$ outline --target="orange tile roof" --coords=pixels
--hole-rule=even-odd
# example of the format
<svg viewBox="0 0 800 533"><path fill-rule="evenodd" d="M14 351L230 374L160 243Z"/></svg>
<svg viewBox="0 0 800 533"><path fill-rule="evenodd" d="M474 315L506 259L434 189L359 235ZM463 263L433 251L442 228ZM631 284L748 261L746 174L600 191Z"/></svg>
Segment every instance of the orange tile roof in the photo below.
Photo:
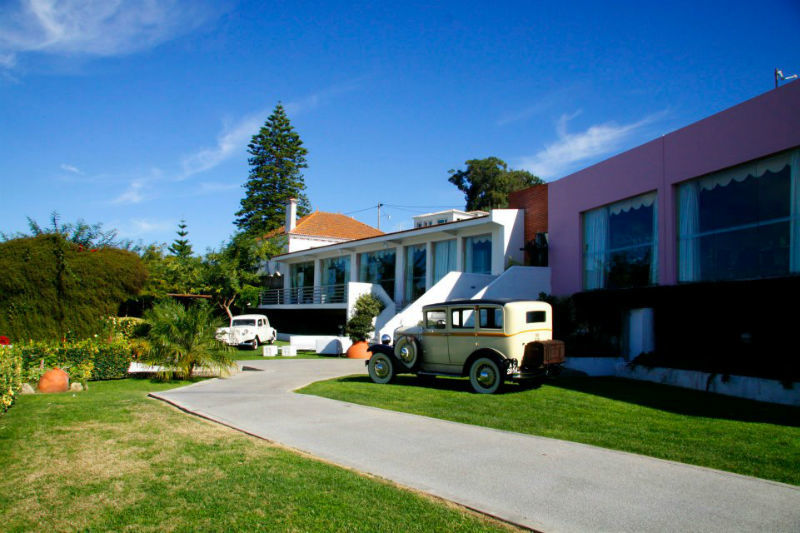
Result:
<svg viewBox="0 0 800 533"><path fill-rule="evenodd" d="M290 233L294 235L301 235L351 240L377 236L385 234L373 227L342 214L316 211L299 219L295 227ZM265 238L285 234L285 225L265 235Z"/></svg>

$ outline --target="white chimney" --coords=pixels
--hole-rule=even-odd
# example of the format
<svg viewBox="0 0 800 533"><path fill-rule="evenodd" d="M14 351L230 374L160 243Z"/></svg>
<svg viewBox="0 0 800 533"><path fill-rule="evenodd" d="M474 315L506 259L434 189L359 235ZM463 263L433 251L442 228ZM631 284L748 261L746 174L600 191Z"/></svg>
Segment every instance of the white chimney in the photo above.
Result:
<svg viewBox="0 0 800 533"><path fill-rule="evenodd" d="M285 230L287 234L292 231L296 227L297 209L297 198L290 198L287 203L286 212Z"/></svg>

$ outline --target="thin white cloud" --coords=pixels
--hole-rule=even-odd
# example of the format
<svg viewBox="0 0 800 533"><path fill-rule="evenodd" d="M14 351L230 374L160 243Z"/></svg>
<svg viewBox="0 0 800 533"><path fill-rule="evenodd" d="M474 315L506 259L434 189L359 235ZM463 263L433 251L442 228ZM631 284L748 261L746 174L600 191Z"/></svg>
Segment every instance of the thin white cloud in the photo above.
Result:
<svg viewBox="0 0 800 533"><path fill-rule="evenodd" d="M228 159L236 155L244 154L252 136L258 132L268 116L272 114L272 109L265 108L249 114L232 123L224 123L222 131L218 134L215 146L202 149L183 157L182 161L183 173L181 179L212 169ZM355 90L359 87L363 77L330 87L301 99L283 104L285 111L291 118L314 109L332 97Z"/></svg>
<svg viewBox="0 0 800 533"><path fill-rule="evenodd" d="M79 175L83 175L84 174L81 170L76 167L75 166L64 163L63 162L60 166L61 169L68 172Z"/></svg>
<svg viewBox="0 0 800 533"><path fill-rule="evenodd" d="M241 185L238 183L227 183L209 182L200 183L196 194L201 195L227 191L240 188Z"/></svg>
<svg viewBox="0 0 800 533"><path fill-rule="evenodd" d="M139 204L146 198L142 190L144 186L143 180L133 180L130 184L127 190L111 201L112 204Z"/></svg>
<svg viewBox="0 0 800 533"><path fill-rule="evenodd" d="M171 220L164 220L145 218L140 219L132 219L120 229L120 236L128 238L139 237L147 234L166 231L175 226L175 221Z"/></svg>
<svg viewBox="0 0 800 533"><path fill-rule="evenodd" d="M230 126L225 126L217 138L217 142L214 147L202 149L183 158L182 164L183 168L183 178L212 169L235 154L243 153L251 137L258 131L267 115L263 110L246 116Z"/></svg>
<svg viewBox="0 0 800 533"><path fill-rule="evenodd" d="M580 111L569 115L562 115L556 125L557 140L549 144L534 155L521 158L520 166L545 179L552 179L563 175L588 160L608 154L623 147L625 143L645 126L664 116L664 112L654 114L632 123L622 125L611 122L594 125L581 132L571 133L567 132L567 123L578 115Z"/></svg>
<svg viewBox="0 0 800 533"><path fill-rule="evenodd" d="M215 15L215 10L210 2L196 0L67 0L15 0L0 5L0 65L9 68L14 67L20 54L39 53L66 55L114 56L148 49L182 34L192 31Z"/></svg>

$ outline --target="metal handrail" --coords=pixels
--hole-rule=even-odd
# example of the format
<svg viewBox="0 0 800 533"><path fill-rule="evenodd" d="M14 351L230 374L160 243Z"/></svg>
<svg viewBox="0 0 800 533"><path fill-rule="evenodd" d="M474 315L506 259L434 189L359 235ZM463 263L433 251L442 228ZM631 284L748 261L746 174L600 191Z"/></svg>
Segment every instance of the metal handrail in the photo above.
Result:
<svg viewBox="0 0 800 533"><path fill-rule="evenodd" d="M314 286L278 289L271 289L260 292L260 305L286 305L315 304L340 303L346 303L347 299L347 284L340 284L338 285L332 285Z"/></svg>

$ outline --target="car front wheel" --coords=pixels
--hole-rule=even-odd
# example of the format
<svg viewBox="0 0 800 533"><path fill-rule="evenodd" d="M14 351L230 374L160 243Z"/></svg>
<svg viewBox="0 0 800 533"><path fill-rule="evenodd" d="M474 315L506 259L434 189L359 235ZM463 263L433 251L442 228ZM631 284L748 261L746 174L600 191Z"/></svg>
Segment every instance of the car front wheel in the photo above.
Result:
<svg viewBox="0 0 800 533"><path fill-rule="evenodd" d="M391 357L383 353L377 352L371 356L368 365L368 373L373 382L380 384L385 384L391 382L395 375L395 367Z"/></svg>
<svg viewBox="0 0 800 533"><path fill-rule="evenodd" d="M252 342L252 350L257 350L259 345L259 340L256 336Z"/></svg>
<svg viewBox="0 0 800 533"><path fill-rule="evenodd" d="M470 367L470 383L475 392L483 394L492 394L498 391L502 385L504 378L499 366L494 359L487 357L482 357L475 360Z"/></svg>

